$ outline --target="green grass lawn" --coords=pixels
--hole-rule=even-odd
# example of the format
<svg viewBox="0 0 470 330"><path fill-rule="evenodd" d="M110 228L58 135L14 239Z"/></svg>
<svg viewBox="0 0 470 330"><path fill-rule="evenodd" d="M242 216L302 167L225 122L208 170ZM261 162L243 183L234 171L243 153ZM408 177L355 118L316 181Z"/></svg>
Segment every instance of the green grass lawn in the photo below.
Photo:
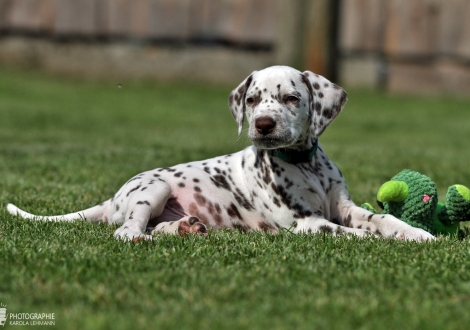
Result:
<svg viewBox="0 0 470 330"><path fill-rule="evenodd" d="M227 107L228 87L115 82L85 82L52 77L39 73L0 69L0 303L6 304L8 313L55 313L56 329L357 329L461 329L470 324L470 240L440 239L429 244L375 239L349 239L320 235L293 235L286 231L277 235L223 231L200 237L161 237L151 242L132 243L116 241L112 236L116 227L83 223L47 223L21 220L6 213L6 203L11 202L33 213L56 214L80 210L109 199L131 176L145 170L237 151L249 143L246 138L237 139L237 128ZM455 183L470 185L469 149L470 127L470 100L441 97L394 96L363 91L350 91L346 109L321 137L323 147L344 173L355 203L374 202L376 192L382 183L405 167L421 171L436 180L442 200L448 185Z"/></svg>

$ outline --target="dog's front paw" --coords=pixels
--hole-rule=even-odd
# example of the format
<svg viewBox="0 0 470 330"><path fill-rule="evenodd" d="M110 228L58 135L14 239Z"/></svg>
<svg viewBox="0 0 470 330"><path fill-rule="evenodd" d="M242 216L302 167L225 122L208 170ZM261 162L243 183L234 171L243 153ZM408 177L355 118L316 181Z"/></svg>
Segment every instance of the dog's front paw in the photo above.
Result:
<svg viewBox="0 0 470 330"><path fill-rule="evenodd" d="M406 240L422 242L423 241L431 241L437 239L433 235L426 231L422 229L409 226L410 227L399 231L394 232L394 238L398 239L399 240Z"/></svg>
<svg viewBox="0 0 470 330"><path fill-rule="evenodd" d="M134 230L126 226L121 226L121 227L117 229L114 233L114 237L117 239L126 241L130 241L131 240L137 242L137 241L146 240L151 240L153 236L149 235L146 235L140 232L141 231Z"/></svg>

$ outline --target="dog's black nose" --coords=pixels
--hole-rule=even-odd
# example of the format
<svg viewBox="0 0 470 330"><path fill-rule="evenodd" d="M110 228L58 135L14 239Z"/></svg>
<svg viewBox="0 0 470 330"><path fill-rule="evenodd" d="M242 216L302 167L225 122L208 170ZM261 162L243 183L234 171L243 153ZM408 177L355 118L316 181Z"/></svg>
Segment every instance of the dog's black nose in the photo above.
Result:
<svg viewBox="0 0 470 330"><path fill-rule="evenodd" d="M255 127L258 133L264 135L271 134L274 129L276 125L276 122L270 117L265 116L263 117L257 118L255 121Z"/></svg>

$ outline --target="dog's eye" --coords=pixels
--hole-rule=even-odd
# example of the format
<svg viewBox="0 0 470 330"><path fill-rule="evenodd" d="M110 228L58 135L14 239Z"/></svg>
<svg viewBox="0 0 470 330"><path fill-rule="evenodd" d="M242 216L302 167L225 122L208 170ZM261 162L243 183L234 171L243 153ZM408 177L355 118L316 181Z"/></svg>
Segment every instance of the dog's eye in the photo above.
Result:
<svg viewBox="0 0 470 330"><path fill-rule="evenodd" d="M254 98L250 97L246 99L246 104L250 105L254 103Z"/></svg>
<svg viewBox="0 0 470 330"><path fill-rule="evenodd" d="M291 96L293 95L289 96L285 99L286 104L287 103L295 103L299 101L299 99L295 96Z"/></svg>

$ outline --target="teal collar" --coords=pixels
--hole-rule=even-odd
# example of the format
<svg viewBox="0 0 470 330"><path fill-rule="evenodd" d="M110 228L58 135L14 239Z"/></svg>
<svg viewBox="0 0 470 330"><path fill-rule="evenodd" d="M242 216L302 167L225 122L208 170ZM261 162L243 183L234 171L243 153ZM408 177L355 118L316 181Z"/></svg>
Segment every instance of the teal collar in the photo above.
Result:
<svg viewBox="0 0 470 330"><path fill-rule="evenodd" d="M309 149L301 151L295 151L284 148L270 150L268 151L270 155L279 158L284 161L292 164L296 164L304 162L308 162L312 160L315 155L318 148L318 140L316 140L313 146Z"/></svg>

